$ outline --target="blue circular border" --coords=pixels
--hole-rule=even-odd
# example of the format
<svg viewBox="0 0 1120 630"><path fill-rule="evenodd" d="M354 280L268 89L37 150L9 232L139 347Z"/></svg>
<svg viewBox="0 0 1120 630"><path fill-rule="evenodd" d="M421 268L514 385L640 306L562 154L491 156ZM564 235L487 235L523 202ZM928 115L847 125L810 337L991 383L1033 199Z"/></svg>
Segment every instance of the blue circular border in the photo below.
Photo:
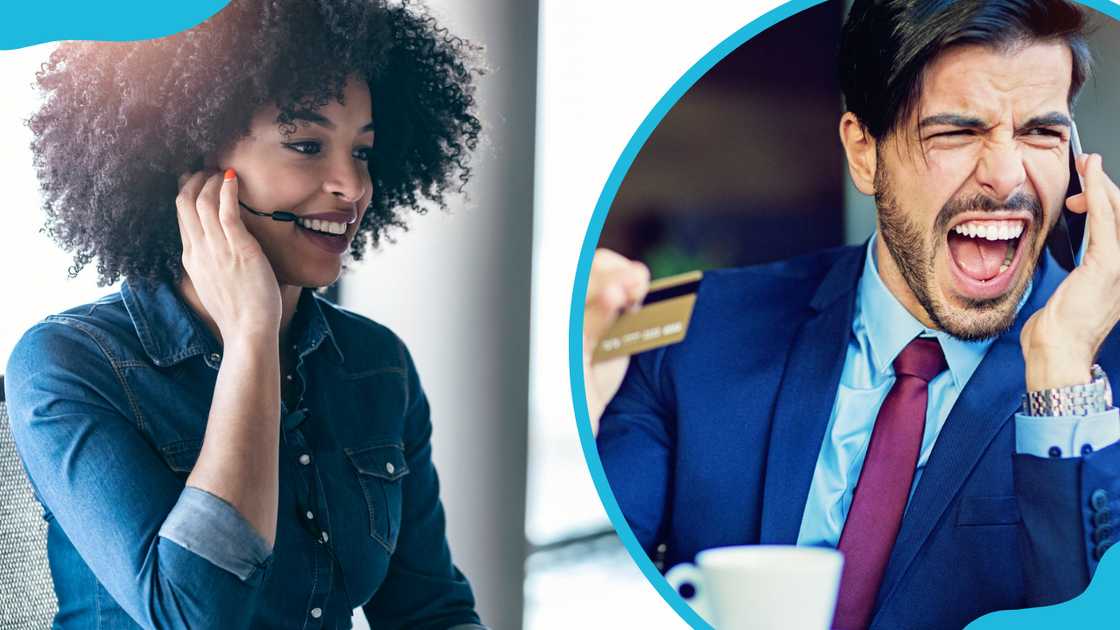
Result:
<svg viewBox="0 0 1120 630"><path fill-rule="evenodd" d="M597 450L586 404L582 358L583 309L592 259L607 215L624 177L639 152L653 131L672 107L708 70L741 45L762 31L795 14L824 2L826 0L792 0L757 18L725 39L687 70L668 90L642 122L627 144L612 170L597 202L580 250L570 308L569 345L570 383L578 433L591 476L610 520L627 551L653 587L682 618L694 628L711 630L711 626L703 620L665 580L641 547L625 519L610 488ZM1081 4L1120 20L1120 6L1108 0L1076 0ZM1026 619L1015 617L1013 623L1020 628Z"/></svg>

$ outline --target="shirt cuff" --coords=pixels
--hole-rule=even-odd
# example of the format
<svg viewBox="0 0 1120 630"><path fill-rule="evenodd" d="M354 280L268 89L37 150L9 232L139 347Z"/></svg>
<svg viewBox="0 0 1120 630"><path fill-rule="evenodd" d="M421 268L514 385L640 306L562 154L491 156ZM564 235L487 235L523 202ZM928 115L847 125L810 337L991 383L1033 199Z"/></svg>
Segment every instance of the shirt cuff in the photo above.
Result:
<svg viewBox="0 0 1120 630"><path fill-rule="evenodd" d="M264 570L272 553L265 541L245 518L228 502L204 490L191 486L186 486L160 529L159 535L200 556L215 565L232 573L243 581L248 581L255 571Z"/></svg>
<svg viewBox="0 0 1120 630"><path fill-rule="evenodd" d="M1060 458L1078 457L1106 447L1120 440L1120 410L1112 408L1103 412L1084 416L1031 416L1020 413L1016 414L1016 453L1041 457Z"/></svg>

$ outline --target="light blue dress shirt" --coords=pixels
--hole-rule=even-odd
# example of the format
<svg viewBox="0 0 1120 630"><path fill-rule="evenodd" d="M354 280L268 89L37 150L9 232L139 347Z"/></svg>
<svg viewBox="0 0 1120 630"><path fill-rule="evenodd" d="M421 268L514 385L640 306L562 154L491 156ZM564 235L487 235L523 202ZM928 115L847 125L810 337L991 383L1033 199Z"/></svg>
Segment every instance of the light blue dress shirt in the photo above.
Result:
<svg viewBox="0 0 1120 630"><path fill-rule="evenodd" d="M853 493L861 471L878 411L895 380L893 361L910 341L921 335L938 339L949 367L930 382L925 429L911 491L916 488L938 436L956 400L995 340L967 342L924 326L908 312L883 283L876 269L875 235L870 241L857 291L852 328L837 395L815 469L799 533L797 544L836 547L851 505ZM1058 445L1063 455L1078 455L1085 443L1098 450L1120 439L1120 413L1115 408L1092 416L1033 417L1016 414L1016 452L1048 457L1050 448ZM1019 305L1020 309L1031 292L1029 287Z"/></svg>

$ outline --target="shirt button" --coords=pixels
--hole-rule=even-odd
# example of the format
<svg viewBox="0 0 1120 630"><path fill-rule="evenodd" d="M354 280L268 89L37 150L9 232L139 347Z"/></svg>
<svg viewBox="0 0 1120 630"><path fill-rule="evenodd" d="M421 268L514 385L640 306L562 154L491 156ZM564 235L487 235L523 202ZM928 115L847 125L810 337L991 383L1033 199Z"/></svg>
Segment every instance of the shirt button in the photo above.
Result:
<svg viewBox="0 0 1120 630"><path fill-rule="evenodd" d="M289 375L286 375L286 380L290 382L291 381L293 381L293 377L291 374L287 374Z"/></svg>
<svg viewBox="0 0 1120 630"><path fill-rule="evenodd" d="M303 465L308 465L311 461L311 457L307 454L302 454L299 458L299 463Z"/></svg>
<svg viewBox="0 0 1120 630"><path fill-rule="evenodd" d="M1048 452L1050 458L1060 458L1062 454L1061 449L1057 446L1051 446Z"/></svg>
<svg viewBox="0 0 1120 630"><path fill-rule="evenodd" d="M1081 448L1081 452L1082 456L1090 454L1093 450L1093 448L1091 444L1084 444Z"/></svg>
<svg viewBox="0 0 1120 630"><path fill-rule="evenodd" d="M310 520L314 519L314 515L312 511L307 511L306 514L306 518Z"/></svg>
<svg viewBox="0 0 1120 630"><path fill-rule="evenodd" d="M322 540L324 543L329 541L329 537L327 533L326 531L322 532Z"/></svg>
<svg viewBox="0 0 1120 630"><path fill-rule="evenodd" d="M390 474L393 474L395 470L395 466L390 462L387 462L385 467L387 472Z"/></svg>
<svg viewBox="0 0 1120 630"><path fill-rule="evenodd" d="M214 362L219 362L221 359L221 355L218 353L212 353L210 356L211 361Z"/></svg>
<svg viewBox="0 0 1120 630"><path fill-rule="evenodd" d="M317 619L321 617L322 616L322 612L321 608L316 607L311 610L310 613L312 617Z"/></svg>

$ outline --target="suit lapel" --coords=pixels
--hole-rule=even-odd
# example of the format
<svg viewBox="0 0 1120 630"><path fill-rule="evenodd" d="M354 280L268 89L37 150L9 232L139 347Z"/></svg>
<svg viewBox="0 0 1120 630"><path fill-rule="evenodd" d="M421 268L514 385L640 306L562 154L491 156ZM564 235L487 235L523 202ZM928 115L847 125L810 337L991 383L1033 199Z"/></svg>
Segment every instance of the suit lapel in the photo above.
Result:
<svg viewBox="0 0 1120 630"><path fill-rule="evenodd" d="M797 538L813 473L836 394L851 328L857 285L867 247L863 247L838 260L821 283L810 304L812 311L796 335L787 359L775 406L765 472L760 539L762 544L794 544Z"/></svg>
<svg viewBox="0 0 1120 630"><path fill-rule="evenodd" d="M879 610L883 607L930 534L992 441L1019 408L1025 388L1025 370L1019 340L1022 325L1043 305L1066 274L1046 255L1040 265L1031 295L1020 311L1012 328L998 338L972 376L954 405L937 439L929 460L907 509L879 591Z"/></svg>

